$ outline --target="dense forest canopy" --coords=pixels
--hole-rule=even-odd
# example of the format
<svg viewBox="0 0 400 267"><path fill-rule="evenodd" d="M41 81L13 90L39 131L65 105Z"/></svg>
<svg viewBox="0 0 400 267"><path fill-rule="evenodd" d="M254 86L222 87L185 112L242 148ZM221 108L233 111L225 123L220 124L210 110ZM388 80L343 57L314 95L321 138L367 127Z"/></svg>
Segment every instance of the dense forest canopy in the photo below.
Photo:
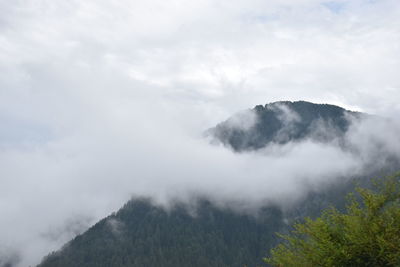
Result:
<svg viewBox="0 0 400 267"><path fill-rule="evenodd" d="M256 216L237 213L226 209L218 208L206 200L198 200L194 215L185 204L178 204L168 211L151 203L151 201L144 199L137 199L129 202L117 213L102 220L82 235L77 237L68 244L59 252L55 252L47 257L40 267L69 267L73 266L92 267L125 267L130 266L143 267L210 266L220 267L225 266L257 266L262 265L262 258L277 238L273 233L282 230L283 215L279 208L272 207L263 209Z"/></svg>

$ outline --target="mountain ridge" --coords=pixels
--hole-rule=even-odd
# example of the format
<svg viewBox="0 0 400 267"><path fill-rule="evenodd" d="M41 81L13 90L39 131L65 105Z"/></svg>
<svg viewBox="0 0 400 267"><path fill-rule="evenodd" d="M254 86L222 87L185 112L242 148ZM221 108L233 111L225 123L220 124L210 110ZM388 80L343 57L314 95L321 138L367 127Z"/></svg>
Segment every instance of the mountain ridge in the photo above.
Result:
<svg viewBox="0 0 400 267"><path fill-rule="evenodd" d="M120 210L101 220L84 233L76 237L65 245L62 249L47 256L38 267L68 267L72 266L91 267L103 267L152 266L156 267L189 266L197 267L204 266L268 266L261 260L278 241L275 232L288 232L292 222L300 220L306 216L315 217L322 210L333 204L340 209L344 207L344 196L353 190L354 180L367 181L366 177L355 177L337 183L324 190L312 191L290 209L285 211L277 205L271 203L260 206L257 217L219 206L205 198L200 198L190 205L182 202L175 203L167 210L145 198L133 199L127 202ZM271 144L283 145L292 142L298 142L308 139L318 142L327 143L334 142L345 135L351 123L367 114L349 111L337 106L326 104L315 104L304 101L281 101L262 105L258 105L248 111L236 114L207 131L215 140L239 153L259 150ZM316 129L323 129L319 133Z"/></svg>
<svg viewBox="0 0 400 267"><path fill-rule="evenodd" d="M300 141L308 138L320 142L329 142L343 137L352 121L368 115L364 113L347 110L338 106L327 104L317 104L305 101L279 101L269 103L265 105L257 105L253 108L237 113L229 118L206 131L206 135L211 137L213 143L221 143L237 152L240 152L261 149L271 143L283 144L294 141Z"/></svg>

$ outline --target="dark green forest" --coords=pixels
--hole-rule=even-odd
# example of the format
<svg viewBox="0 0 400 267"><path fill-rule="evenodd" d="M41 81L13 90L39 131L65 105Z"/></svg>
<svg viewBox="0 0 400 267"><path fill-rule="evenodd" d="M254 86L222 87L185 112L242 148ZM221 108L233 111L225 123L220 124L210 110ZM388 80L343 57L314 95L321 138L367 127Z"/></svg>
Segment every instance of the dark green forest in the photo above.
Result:
<svg viewBox="0 0 400 267"><path fill-rule="evenodd" d="M275 233L288 233L293 223L307 216L314 217L318 216L322 210L333 204L340 210L344 209L345 197L347 193L352 191L354 185L353 180L333 186L328 190L311 193L304 199L289 209L283 210L277 206L269 205L249 213L242 213L235 209L219 207L205 199L199 199L190 204L178 203L167 209L154 204L150 199L133 199L117 212L100 221L83 234L75 238L58 251L50 254L38 267L103 266L113 267L120 266L238 266L270 266L264 262L263 258L269 255L269 251L282 240Z"/></svg>
<svg viewBox="0 0 400 267"><path fill-rule="evenodd" d="M82 235L77 237L64 247L61 252L54 252L39 267L85 266L89 267L146 266L257 266L263 265L262 259L266 252L278 241L274 233L282 230L282 212L277 208L270 207L260 210L256 216L251 215L239 214L228 209L219 209L206 200L200 200L192 214L190 214L187 206L179 204L168 210L155 206L149 200L142 199L129 201L121 210L99 222Z"/></svg>

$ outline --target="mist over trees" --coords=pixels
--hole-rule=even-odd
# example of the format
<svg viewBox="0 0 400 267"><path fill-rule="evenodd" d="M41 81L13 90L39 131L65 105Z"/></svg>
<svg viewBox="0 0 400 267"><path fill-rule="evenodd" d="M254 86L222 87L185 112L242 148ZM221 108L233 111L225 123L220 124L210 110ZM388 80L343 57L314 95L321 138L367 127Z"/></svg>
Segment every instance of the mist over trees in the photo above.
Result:
<svg viewBox="0 0 400 267"><path fill-rule="evenodd" d="M193 209L182 203L175 205L170 211L158 206L145 199L129 201L121 210L99 222L82 235L77 237L69 243L59 252L49 255L39 267L65 267L69 266L96 267L150 266L159 267L193 266L197 267L212 266L252 266L261 265L263 256L275 243L274 232L282 230L282 213L279 208L275 207L264 208L255 216L247 214L239 214L231 210L218 208L207 200L199 200Z"/></svg>
<svg viewBox="0 0 400 267"><path fill-rule="evenodd" d="M218 209L226 207L244 215L271 205L283 211L282 227L303 216L317 217L320 210L346 192L350 181L381 172L390 172L400 159L400 44L400 1L394 0L233 0L117 0L0 0L0 266L24 267L37 265L50 251L57 251L65 244L120 208L129 200L148 196L156 207L171 208L172 201L189 204L194 195L203 197ZM381 116L393 120L359 119L351 110ZM311 103L329 103L324 110ZM213 129L214 135L202 136L207 129ZM108 223L121 231L117 220ZM331 188L337 195L326 194ZM229 117L241 110L239 116Z"/></svg>
<svg viewBox="0 0 400 267"><path fill-rule="evenodd" d="M354 181L364 186L370 186L370 176L384 169L374 169L374 173L367 169L361 174L343 179L336 179L327 186L314 188L307 188L305 196L297 198L297 202L284 205L280 202L260 202L258 206L251 205L240 207L240 201L235 199L228 205L229 201L207 196L193 197L189 200L180 199L165 206L155 202L151 198L133 199L126 204L116 213L109 216L69 242L59 251L54 252L47 256L39 266L44 267L91 266L156 266L267 266L263 259L267 255L268 251L280 242L276 232L289 233L293 223L302 221L304 217L310 217L305 222L313 227L314 217L317 226L322 225L322 229L312 228L313 232L326 236L324 220L338 221L343 220L339 212L345 210L345 196L354 189ZM264 149L271 145L283 145L287 142L302 142L309 139L322 144L337 145L339 149L350 150L346 143L347 134L353 123L368 117L364 114L347 111L339 107L330 105L320 105L301 101L299 102L280 102L256 107L249 113L242 113L235 115L207 132L223 144L239 153L250 153ZM277 266L285 266L291 262L295 266L300 262L307 266L316 263L303 262L293 257L288 259L284 257L289 249L280 244L267 262ZM398 166L395 160L379 166L389 171ZM322 210L332 205L337 208L324 213L323 218L317 218ZM370 199L376 196L366 189L359 191ZM361 211L355 203L350 209L356 213ZM355 218L348 223L354 227L360 221ZM302 230L307 228L298 223L295 227ZM249 123L243 126L243 119ZM337 249L331 244L330 249ZM269 179L267 174L263 179Z"/></svg>
<svg viewBox="0 0 400 267"><path fill-rule="evenodd" d="M344 184L310 196L291 210L283 210L277 206L267 206L252 214L241 213L232 209L219 207L205 199L198 199L191 203L176 203L168 209L158 206L149 199L133 199L120 210L99 222L82 235L76 237L59 251L53 253L46 257L39 267L96 266L156 266L285 266L398 266L400 259L400 174L386 178L369 180L366 186L358 187L354 194L352 184ZM263 258L271 251L270 258ZM362 182L367 182L364 177Z"/></svg>
<svg viewBox="0 0 400 267"><path fill-rule="evenodd" d="M349 111L338 106L325 104L316 104L304 101L281 101L262 105L258 105L251 109L240 112L234 115L227 120L208 130L207 134L211 136L215 142L220 142L238 152L243 151L256 150L264 148L271 143L284 144L291 142L299 142L305 139L310 139L314 141L326 143L336 141L343 139L353 121L359 119L367 117L367 114Z"/></svg>

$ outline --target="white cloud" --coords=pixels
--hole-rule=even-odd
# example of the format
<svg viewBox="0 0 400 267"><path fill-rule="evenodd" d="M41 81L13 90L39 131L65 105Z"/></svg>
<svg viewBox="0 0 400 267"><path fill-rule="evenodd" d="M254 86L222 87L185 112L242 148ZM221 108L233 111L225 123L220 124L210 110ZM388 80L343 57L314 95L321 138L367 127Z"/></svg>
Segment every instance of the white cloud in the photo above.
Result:
<svg viewBox="0 0 400 267"><path fill-rule="evenodd" d="M361 0L339 1L340 11L318 0L228 1L77 1L19 0L15 1L0 1L0 122L5 129L0 136L0 241L8 249L18 248L21 258L20 267L35 263L50 250L57 248L78 230L68 226L77 225L72 219L80 217L82 222L91 223L119 207L132 194L168 195L195 189L209 192L213 190L228 199L233 196L255 202L294 194L307 184L315 184L358 171L360 158L330 146L325 147L312 143L268 148L264 156L234 154L222 148L211 147L197 138L203 131L238 111L277 100L309 100L317 102L336 103L373 113L396 117L399 111L400 83L399 74L400 4L394 0L372 1ZM389 140L396 140L396 131L389 131ZM395 153L398 146L383 146ZM370 126L360 126L358 132L363 133ZM372 138L379 138L381 132L375 131ZM354 141L370 140L370 135ZM365 153L372 151L367 147Z"/></svg>

